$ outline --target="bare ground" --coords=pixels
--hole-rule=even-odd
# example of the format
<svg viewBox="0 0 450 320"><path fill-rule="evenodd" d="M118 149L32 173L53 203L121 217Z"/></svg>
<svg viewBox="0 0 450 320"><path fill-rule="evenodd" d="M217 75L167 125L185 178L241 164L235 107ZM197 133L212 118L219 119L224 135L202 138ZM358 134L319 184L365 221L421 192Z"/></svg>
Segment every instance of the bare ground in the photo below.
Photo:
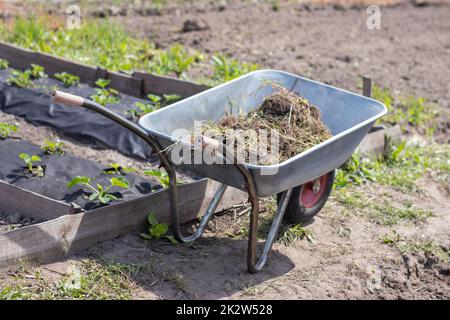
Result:
<svg viewBox="0 0 450 320"><path fill-rule="evenodd" d="M391 226L379 225L358 208L347 208L335 199L336 191L314 222L304 227L314 235L315 244L303 239L295 239L288 245L282 239L275 244L266 269L255 275L248 274L245 267L246 241L241 232L246 228L246 214L239 215L245 206L215 217L203 238L191 246L170 244L164 241L144 241L134 234L107 241L65 261L42 266L30 266L30 270L38 270L49 283L56 283L72 273L73 267L88 259L106 266L113 262L138 267L138 271L128 273L125 281L134 299L178 299L182 298L227 299L450 299L450 273L448 255L439 260L439 251L448 252L450 245L450 204L448 192L427 176L418 182L421 192L407 194L372 182L349 192L361 192L368 197L368 205L386 200L397 205L410 201L415 209L431 210L433 216L417 222L402 221ZM214 4L190 5L176 11L143 17L116 17L129 28L157 40L162 47L177 41L201 51L225 51L240 59L300 74L345 88L357 90L358 76L362 74L373 77L377 82L405 94L413 93L435 101L444 109L450 108L450 77L445 66L450 65L450 11L448 6L432 5L418 7L408 3L382 9L382 29L369 31L365 26L366 8L349 9L326 7L322 8L282 2L280 11L274 12L269 4L255 4L230 1L223 10ZM204 20L211 29L185 33L178 32L187 18ZM0 274L0 284L15 284L15 266ZM39 286L38 280L28 279L30 286Z"/></svg>

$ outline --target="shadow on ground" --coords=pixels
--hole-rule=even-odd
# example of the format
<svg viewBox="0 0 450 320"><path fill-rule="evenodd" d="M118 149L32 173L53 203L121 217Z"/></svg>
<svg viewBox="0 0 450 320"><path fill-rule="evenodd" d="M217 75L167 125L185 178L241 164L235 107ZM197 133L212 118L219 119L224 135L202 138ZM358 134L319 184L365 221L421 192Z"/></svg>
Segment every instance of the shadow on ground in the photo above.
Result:
<svg viewBox="0 0 450 320"><path fill-rule="evenodd" d="M285 274L294 268L294 264L292 260L276 250L272 250L265 268L259 274L249 274L246 267L247 241L207 236L197 241L192 245L174 245L162 240L143 241L137 234L130 234L111 241L106 241L89 250L85 254L75 256L76 259L88 258L97 260L103 263L118 263L140 267L140 271L133 275L131 280L143 290L137 290L137 298L150 299L154 298L171 299L177 298L200 299L219 299L227 298L238 292L251 295L258 284Z"/></svg>

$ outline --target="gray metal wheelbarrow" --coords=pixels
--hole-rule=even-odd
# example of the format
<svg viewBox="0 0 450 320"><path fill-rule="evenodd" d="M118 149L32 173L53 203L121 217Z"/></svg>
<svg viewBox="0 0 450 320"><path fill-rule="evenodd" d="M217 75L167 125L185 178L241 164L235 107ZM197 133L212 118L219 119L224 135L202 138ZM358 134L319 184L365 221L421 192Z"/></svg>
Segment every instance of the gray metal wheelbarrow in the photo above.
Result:
<svg viewBox="0 0 450 320"><path fill-rule="evenodd" d="M337 88L281 71L263 70L253 72L141 117L138 125L128 120L111 110L86 99L61 92L52 93L54 101L84 107L100 113L127 128L145 140L159 157L162 165L168 173L170 180L169 192L172 224L175 238L182 242L191 242L201 237L228 185L247 192L252 207L250 217L247 264L249 272L254 273L261 270L265 264L284 215L292 222L302 222L317 214L327 200L332 188L335 169L345 163L370 129L376 120L386 114L386 107L378 101ZM172 134L181 129L192 132L195 121L218 121L225 113L248 112L260 106L264 99L273 89L274 82L304 97L320 109L323 121L333 134L331 138L287 160L275 165L263 166L241 163L223 164L218 163L176 164L182 168L190 170L201 175L220 182L219 186L195 233L185 237L181 232L178 210L176 205L178 196L175 170L173 162L165 151L175 144L182 142ZM257 232L259 208L258 197L278 195L278 208L262 251L261 257L257 258ZM225 150L223 144L218 150ZM227 152L222 152L225 158Z"/></svg>

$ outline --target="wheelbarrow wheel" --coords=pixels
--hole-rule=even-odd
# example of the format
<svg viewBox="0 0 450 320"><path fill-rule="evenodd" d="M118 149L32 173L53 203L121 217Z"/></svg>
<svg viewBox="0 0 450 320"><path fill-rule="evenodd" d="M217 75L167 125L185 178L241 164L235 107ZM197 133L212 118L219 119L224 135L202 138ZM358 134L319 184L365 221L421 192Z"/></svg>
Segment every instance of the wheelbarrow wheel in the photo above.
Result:
<svg viewBox="0 0 450 320"><path fill-rule="evenodd" d="M290 223L294 223L295 224L308 222L310 220L320 211L327 201L332 189L335 177L335 170L334 170L314 180L293 188L291 196L285 212L284 218ZM277 203L279 203L281 199L281 194L277 194Z"/></svg>

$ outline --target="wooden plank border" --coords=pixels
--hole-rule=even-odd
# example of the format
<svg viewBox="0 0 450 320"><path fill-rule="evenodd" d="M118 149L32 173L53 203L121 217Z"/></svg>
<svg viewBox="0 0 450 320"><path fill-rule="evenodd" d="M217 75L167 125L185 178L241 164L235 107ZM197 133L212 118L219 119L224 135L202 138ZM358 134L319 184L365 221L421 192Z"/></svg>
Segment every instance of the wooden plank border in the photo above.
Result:
<svg viewBox="0 0 450 320"><path fill-rule="evenodd" d="M182 80L169 77L161 76L137 71L133 73L133 76L137 77L143 80L143 94L153 93L159 95L170 93L171 94L176 94L184 98L188 97L203 91L209 89L210 87L192 82Z"/></svg>
<svg viewBox="0 0 450 320"><path fill-rule="evenodd" d="M0 235L0 266L5 266L16 262L20 259L26 257L41 263L46 263L65 258L69 255L84 250L100 241L109 240L124 234L147 229L146 215L150 212L155 212L159 222L170 223L169 204L169 195L166 189L144 197L78 214L67 215L45 222L17 229ZM189 221L196 217L198 213L205 195L207 180L203 179L196 182L179 186L179 199L180 220L184 222Z"/></svg>
<svg viewBox="0 0 450 320"><path fill-rule="evenodd" d="M385 136L389 136L392 141L399 141L401 137L401 129L399 125L395 125L395 126L384 129L377 130L370 133L366 135L356 150L362 154L373 154L378 155L382 154L386 147L385 142Z"/></svg>
<svg viewBox="0 0 450 320"><path fill-rule="evenodd" d="M23 189L0 180L0 209L7 214L13 214L17 213L24 217L41 218L39 219L48 220L53 219L61 216L73 214L79 211L73 205L58 201L33 192Z"/></svg>
<svg viewBox="0 0 450 320"><path fill-rule="evenodd" d="M79 76L81 81L92 86L98 78L105 78L111 80L110 87L127 94L137 97L144 97L147 93L152 93L160 95L165 94L176 94L184 98L188 97L205 90L210 87L196 83L175 78L137 71L130 75L118 72L114 72L98 67L94 67L55 56L50 54L32 51L18 46L0 41L0 57L9 61L11 67L21 69L25 69L29 67L31 63L39 64L45 68L46 73L52 76L56 73L65 71L72 74Z"/></svg>

